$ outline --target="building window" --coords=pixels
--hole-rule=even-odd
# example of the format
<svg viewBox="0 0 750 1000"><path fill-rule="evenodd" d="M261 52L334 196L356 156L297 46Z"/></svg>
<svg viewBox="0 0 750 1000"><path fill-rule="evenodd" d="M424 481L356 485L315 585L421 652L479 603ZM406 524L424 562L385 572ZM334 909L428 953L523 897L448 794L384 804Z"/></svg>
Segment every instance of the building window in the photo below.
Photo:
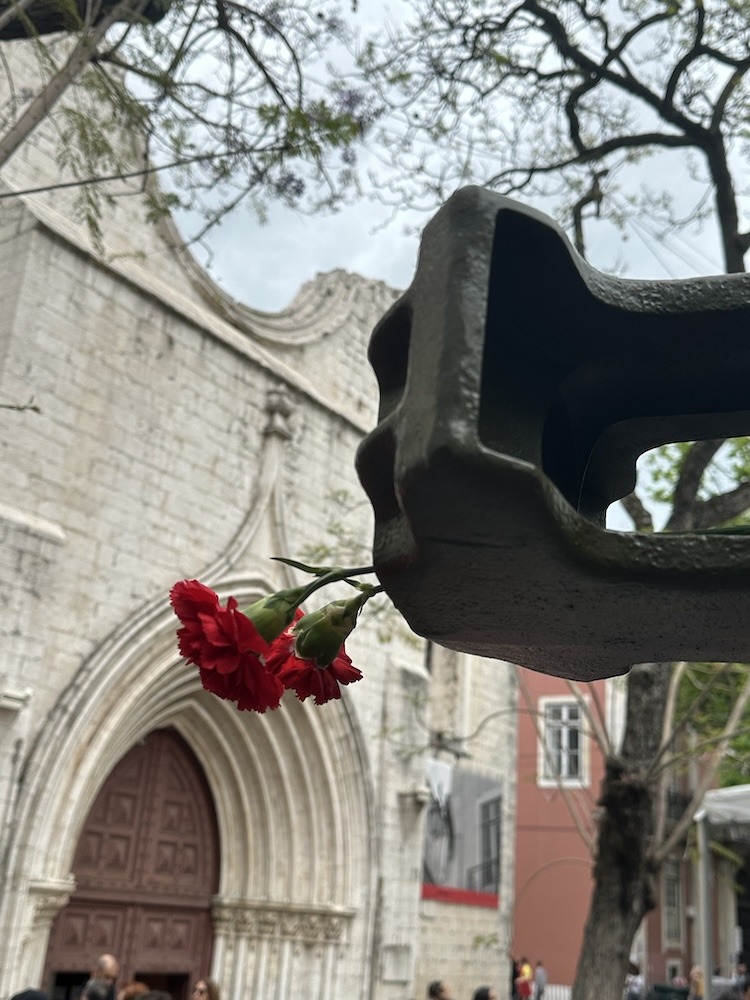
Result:
<svg viewBox="0 0 750 1000"><path fill-rule="evenodd" d="M479 803L479 848L480 864L471 868L467 874L469 887L474 890L482 892L497 893L499 884L501 826L501 797L497 796Z"/></svg>
<svg viewBox="0 0 750 1000"><path fill-rule="evenodd" d="M427 761L427 780L430 796L426 811L424 830L422 898L452 904L498 908L502 807L502 785L496 780L464 766L459 767L442 760L432 759Z"/></svg>
<svg viewBox="0 0 750 1000"><path fill-rule="evenodd" d="M682 963L678 960L667 960L666 965L666 981L670 984L674 984L676 980L680 980L683 978Z"/></svg>
<svg viewBox="0 0 750 1000"><path fill-rule="evenodd" d="M664 944L668 946L680 946L682 942L682 900L681 869L680 862L673 860L667 860L663 867L663 932Z"/></svg>
<svg viewBox="0 0 750 1000"><path fill-rule="evenodd" d="M541 699L539 707L542 724L542 736L539 749L539 785L551 786L561 783L567 786L582 787L588 784L586 741L584 737L582 708L576 700Z"/></svg>

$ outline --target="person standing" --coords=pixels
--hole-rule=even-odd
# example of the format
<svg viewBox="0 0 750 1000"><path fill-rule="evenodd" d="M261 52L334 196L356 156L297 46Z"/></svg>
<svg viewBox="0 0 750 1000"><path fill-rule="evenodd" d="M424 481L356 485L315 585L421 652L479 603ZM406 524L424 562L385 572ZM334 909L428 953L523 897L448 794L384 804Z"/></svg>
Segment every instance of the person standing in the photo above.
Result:
<svg viewBox="0 0 750 1000"><path fill-rule="evenodd" d="M125 984L120 989L117 994L116 1000L134 1000L146 993L150 992L150 987L145 983L138 981L132 981Z"/></svg>
<svg viewBox="0 0 750 1000"><path fill-rule="evenodd" d="M511 976L510 989L511 1000L519 1000L518 985L518 980L520 976L521 967L519 961L514 958L511 958Z"/></svg>
<svg viewBox="0 0 750 1000"><path fill-rule="evenodd" d="M453 1000L453 996L449 986L444 980L435 980L428 985L427 994L428 1000Z"/></svg>
<svg viewBox="0 0 750 1000"><path fill-rule="evenodd" d="M689 987L688 1000L704 1000L705 994L705 985L703 971L702 967L696 965L691 968L689 975Z"/></svg>
<svg viewBox="0 0 750 1000"><path fill-rule="evenodd" d="M640 967L635 963L631 963L630 970L626 976L625 991L626 1000L642 1000L645 987L645 980L640 971Z"/></svg>
<svg viewBox="0 0 750 1000"><path fill-rule="evenodd" d="M482 986L477 989L473 995L472 1000L498 1000L496 991L492 987Z"/></svg>
<svg viewBox="0 0 750 1000"><path fill-rule="evenodd" d="M214 981L210 979L198 979L192 991L192 996L193 1000L220 1000L220 992L218 984Z"/></svg>
<svg viewBox="0 0 750 1000"><path fill-rule="evenodd" d="M534 1000L542 1000L543 995L548 981L547 973L542 961L538 959L534 973Z"/></svg>
<svg viewBox="0 0 750 1000"><path fill-rule="evenodd" d="M114 986L119 973L119 964L114 956L110 954L103 954L97 959L94 967L91 971L89 979L85 985L81 994L81 1000L115 1000L115 991Z"/></svg>
<svg viewBox="0 0 750 1000"><path fill-rule="evenodd" d="M516 982L519 997L523 1000L528 1000L532 994L533 972L527 958L524 955L520 960L520 972Z"/></svg>

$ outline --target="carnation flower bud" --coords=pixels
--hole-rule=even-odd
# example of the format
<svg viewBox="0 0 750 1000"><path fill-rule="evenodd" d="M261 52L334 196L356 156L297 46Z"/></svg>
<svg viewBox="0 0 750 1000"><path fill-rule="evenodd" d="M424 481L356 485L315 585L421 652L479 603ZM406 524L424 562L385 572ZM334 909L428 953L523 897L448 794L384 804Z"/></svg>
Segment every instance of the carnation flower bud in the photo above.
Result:
<svg viewBox="0 0 750 1000"><path fill-rule="evenodd" d="M363 602L361 596L350 600L341 600L333 602L316 611L302 617L295 626L293 632L295 639L295 653L300 658L314 660L320 667L324 667L333 661L345 640L355 626L358 614Z"/></svg>
<svg viewBox="0 0 750 1000"><path fill-rule="evenodd" d="M272 641L283 632L286 627L292 622L296 608L304 593L305 587L300 587L276 592L256 602L243 612L252 622L259 634L268 642Z"/></svg>

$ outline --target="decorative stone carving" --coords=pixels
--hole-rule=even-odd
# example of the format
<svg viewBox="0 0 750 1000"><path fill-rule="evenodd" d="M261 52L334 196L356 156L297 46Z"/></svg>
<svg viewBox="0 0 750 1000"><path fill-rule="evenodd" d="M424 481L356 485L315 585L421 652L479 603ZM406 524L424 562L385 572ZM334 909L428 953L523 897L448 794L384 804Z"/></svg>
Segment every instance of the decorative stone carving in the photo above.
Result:
<svg viewBox="0 0 750 1000"><path fill-rule="evenodd" d="M29 885L29 893L34 905L34 924L41 927L50 925L59 912L68 902L76 886L73 875L66 879L33 879Z"/></svg>
<svg viewBox="0 0 750 1000"><path fill-rule="evenodd" d="M290 439L292 434L289 424L289 419L293 413L295 408L289 392L282 387L278 388L267 393L266 408L269 418L264 433L268 435L275 434L285 439Z"/></svg>
<svg viewBox="0 0 750 1000"><path fill-rule="evenodd" d="M333 942L346 943L348 930L356 910L335 907L312 907L294 904L281 905L243 900L225 900L216 900L212 909L215 929L217 933L269 939L276 941L289 940L300 943L318 943Z"/></svg>

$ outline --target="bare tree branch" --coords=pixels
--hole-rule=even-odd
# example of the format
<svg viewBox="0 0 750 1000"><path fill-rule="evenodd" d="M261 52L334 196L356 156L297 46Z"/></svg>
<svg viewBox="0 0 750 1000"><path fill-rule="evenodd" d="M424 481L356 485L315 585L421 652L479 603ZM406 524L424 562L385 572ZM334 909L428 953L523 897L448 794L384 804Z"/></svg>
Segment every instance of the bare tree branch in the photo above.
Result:
<svg viewBox="0 0 750 1000"><path fill-rule="evenodd" d="M667 530L688 530L694 527L693 520L694 512L693 505L705 470L723 443L722 439L711 439L697 442L693 445L685 458L673 496L673 508L666 527Z"/></svg>
<svg viewBox="0 0 750 1000"><path fill-rule="evenodd" d="M695 3L696 23L694 36L691 46L682 58L677 61L666 86L664 97L664 103L671 108L674 104L674 98L677 86L686 69L702 54L703 50L702 46L705 23L705 10L702 2Z"/></svg>
<svg viewBox="0 0 750 1000"><path fill-rule="evenodd" d="M703 763L700 777L689 803L682 817L675 825L668 837L654 850L654 858L657 863L662 863L684 839L705 794L713 783L717 769L733 736L739 727L743 715L750 698L750 670L748 670L744 686L734 705L721 735L707 761Z"/></svg>
<svg viewBox="0 0 750 1000"><path fill-rule="evenodd" d="M746 481L739 484L735 489L713 497L703 502L697 502L694 518L694 527L698 530L724 524L729 521L743 514L750 509L750 481Z"/></svg>
<svg viewBox="0 0 750 1000"><path fill-rule="evenodd" d="M0 14L0 30L1 30L26 11L35 0L12 0L7 9Z"/></svg>
<svg viewBox="0 0 750 1000"><path fill-rule="evenodd" d="M720 682L726 678L730 668L730 664L717 664L707 682L677 723L675 724L675 708L679 685L686 671L686 663L682 661L674 665L668 698L665 704L661 745L648 764L647 774L650 777L657 773L664 773L669 769L669 762L674 756L674 747L690 729L702 708L706 705L711 695Z"/></svg>
<svg viewBox="0 0 750 1000"><path fill-rule="evenodd" d="M718 132L721 126L724 116L727 104L746 74L750 66L750 56L737 65L734 73L730 77L715 103L710 127L713 132Z"/></svg>
<svg viewBox="0 0 750 1000"><path fill-rule="evenodd" d="M57 102L90 61L94 52L110 27L122 19L126 12L136 12L143 8L145 0L135 4L130 0L119 0L98 23L82 33L63 67L36 96L15 123L0 139L0 166L6 163L13 154L46 117Z"/></svg>
<svg viewBox="0 0 750 1000"><path fill-rule="evenodd" d="M636 493L634 492L619 500L632 520L636 529L641 532L647 533L652 532L654 527L652 515L646 508Z"/></svg>

